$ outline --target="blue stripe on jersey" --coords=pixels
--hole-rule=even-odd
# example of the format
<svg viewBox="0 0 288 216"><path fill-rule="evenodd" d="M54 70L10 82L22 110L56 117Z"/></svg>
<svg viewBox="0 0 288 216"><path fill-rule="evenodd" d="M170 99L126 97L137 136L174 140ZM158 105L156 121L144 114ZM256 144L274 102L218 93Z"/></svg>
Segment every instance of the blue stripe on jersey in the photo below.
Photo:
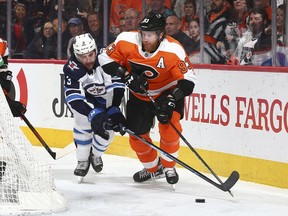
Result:
<svg viewBox="0 0 288 216"><path fill-rule="evenodd" d="M95 97L95 101L99 104L106 105L106 99L101 97Z"/></svg>
<svg viewBox="0 0 288 216"><path fill-rule="evenodd" d="M124 89L125 88L125 84L119 83L114 83L110 85L107 87L107 90L113 88L111 89L116 88L123 88Z"/></svg>
<svg viewBox="0 0 288 216"><path fill-rule="evenodd" d="M75 100L85 100L85 97L83 95L77 94L74 94L67 96L65 99L66 102L68 103Z"/></svg>
<svg viewBox="0 0 288 216"><path fill-rule="evenodd" d="M92 143L92 139L86 140L82 140L74 139L74 142L80 145L87 145Z"/></svg>
<svg viewBox="0 0 288 216"><path fill-rule="evenodd" d="M84 133L74 128L73 127L73 132L76 133L80 134L84 134ZM93 131L90 129L86 129L88 130L84 130L85 132L90 133Z"/></svg>
<svg viewBox="0 0 288 216"><path fill-rule="evenodd" d="M107 144L105 145L102 144L98 141L97 140L95 136L94 135L93 139L97 145L103 147L107 147ZM94 144L94 146L95 146L95 145Z"/></svg>
<svg viewBox="0 0 288 216"><path fill-rule="evenodd" d="M107 149L103 150L96 147L98 146L93 145L93 149L94 148L99 152L105 152L106 150Z"/></svg>

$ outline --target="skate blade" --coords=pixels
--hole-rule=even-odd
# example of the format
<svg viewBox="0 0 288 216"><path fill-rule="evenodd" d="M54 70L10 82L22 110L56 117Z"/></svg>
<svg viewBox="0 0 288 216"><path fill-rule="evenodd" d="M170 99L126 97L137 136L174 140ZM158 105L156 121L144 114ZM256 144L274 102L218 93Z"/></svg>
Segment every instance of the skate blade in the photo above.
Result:
<svg viewBox="0 0 288 216"><path fill-rule="evenodd" d="M176 190L176 184L171 184L171 190L174 191Z"/></svg>
<svg viewBox="0 0 288 216"><path fill-rule="evenodd" d="M78 176L77 180L78 184L79 184L83 183L84 177Z"/></svg>

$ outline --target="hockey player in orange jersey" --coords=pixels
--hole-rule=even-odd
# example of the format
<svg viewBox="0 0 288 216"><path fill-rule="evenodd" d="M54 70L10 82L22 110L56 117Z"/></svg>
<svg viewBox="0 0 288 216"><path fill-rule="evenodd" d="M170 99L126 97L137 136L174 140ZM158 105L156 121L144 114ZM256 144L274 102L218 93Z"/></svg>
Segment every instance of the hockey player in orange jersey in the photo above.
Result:
<svg viewBox="0 0 288 216"><path fill-rule="evenodd" d="M129 99L127 103L127 114L128 128L147 140L152 143L149 133L153 125L155 115L159 121L160 143L160 148L177 158L180 145L179 136L171 126L169 121L182 133L180 121L183 115L184 97L192 93L196 79L193 69L188 57L180 43L164 33L165 25L165 20L161 14L145 16L140 23L140 32L124 32L119 34L114 43L110 44L103 53L99 55L99 62L106 73L122 77L129 89ZM175 162L163 155L158 156L157 152L149 146L143 143L130 135L129 139L131 147L136 153L143 165L144 169L134 174L133 179L137 182L142 182L154 178L165 175L168 183L173 184L177 183L179 178L175 168ZM150 96L156 101L157 109L155 108L155 104L151 102L144 89L146 89Z"/></svg>
<svg viewBox="0 0 288 216"><path fill-rule="evenodd" d="M5 95L11 111L14 117L17 117L21 116L21 112L23 115L26 111L26 106L20 102L18 101L13 100L9 97L9 93L11 89L12 81L11 82L12 77L12 73L8 68L8 62L9 50L7 45L7 41L0 38L0 84L3 90Z"/></svg>

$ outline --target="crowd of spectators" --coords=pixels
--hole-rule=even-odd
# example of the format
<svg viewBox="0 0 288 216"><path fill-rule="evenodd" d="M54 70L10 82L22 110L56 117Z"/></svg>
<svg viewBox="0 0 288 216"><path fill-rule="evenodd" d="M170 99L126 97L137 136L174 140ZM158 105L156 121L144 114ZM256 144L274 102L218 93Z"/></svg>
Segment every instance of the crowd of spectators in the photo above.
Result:
<svg viewBox="0 0 288 216"><path fill-rule="evenodd" d="M271 0L203 0L204 8L204 43L200 45L200 13L199 0L145 0L146 4L142 6L142 0L108 0L109 9L107 38L108 44L114 40L120 32L138 30L138 24L144 15L148 13L161 13L166 19L166 34L176 39L182 44L193 63L241 65L271 65L272 29L271 23L272 17ZM11 28L11 58L57 59L58 5L58 0L12 0L13 5ZM103 0L62 0L62 36L61 59L67 59L70 55L71 44L74 37L88 31L94 38L99 49L104 47L103 35ZM287 25L285 0L278 0L276 17L277 25L277 66L288 66L287 61L288 57L287 44L285 40L285 24ZM6 39L7 18L6 1L0 1L0 37ZM202 62L200 56L200 48L203 44L204 57Z"/></svg>

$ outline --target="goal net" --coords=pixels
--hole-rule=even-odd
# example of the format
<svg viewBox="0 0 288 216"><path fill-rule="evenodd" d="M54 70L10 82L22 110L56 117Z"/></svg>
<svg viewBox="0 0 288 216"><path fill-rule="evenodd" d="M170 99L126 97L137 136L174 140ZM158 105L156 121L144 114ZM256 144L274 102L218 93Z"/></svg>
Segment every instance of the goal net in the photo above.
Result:
<svg viewBox="0 0 288 216"><path fill-rule="evenodd" d="M18 118L14 118L12 115L1 87L0 88L0 215L13 215L44 214L62 211L65 209L65 201L61 194L57 192L52 175L52 171L49 164L38 158L34 151L35 150L21 130L17 122Z"/></svg>

